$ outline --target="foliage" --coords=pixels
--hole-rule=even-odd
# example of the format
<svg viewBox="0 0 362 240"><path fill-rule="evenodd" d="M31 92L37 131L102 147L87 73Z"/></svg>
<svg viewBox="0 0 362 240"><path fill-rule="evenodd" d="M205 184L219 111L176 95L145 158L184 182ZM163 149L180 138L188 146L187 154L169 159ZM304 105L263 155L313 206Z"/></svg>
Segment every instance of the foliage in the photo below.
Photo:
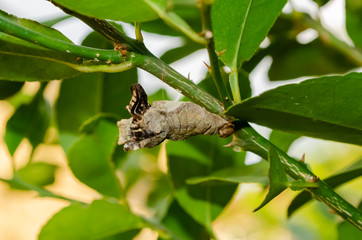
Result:
<svg viewBox="0 0 362 240"><path fill-rule="evenodd" d="M71 204L59 211L42 228L38 239L133 239L142 229L149 228L158 233L159 239L217 239L212 224L228 206L241 183L257 183L269 189L265 199L256 210L262 208L286 189L303 192L294 199L288 210L288 216L313 198L321 201L346 220L338 225L339 236L352 236L357 229L362 229L362 212L334 192L333 188L361 176L361 160L323 180L319 179L303 161L295 160L286 153L293 142L302 135L362 146L362 74L357 72L346 73L362 66L361 33L362 20L358 11L362 6L358 0L346 0L346 29L356 47L351 47L324 29L318 21L301 12L282 13L286 0L267 1L209 0L188 1L175 0L99 1L81 1L55 0L51 2L65 12L80 19L95 30L86 37L81 45L75 45L60 32L50 27L51 23L64 21L66 17L53 19L45 24L16 17L0 11L0 99L11 101L22 94L23 82L42 81L41 86L30 100L17 105L7 124L4 140L12 157L16 153L23 139L28 139L33 149L29 159L40 144L47 144L45 137L50 127L57 129L56 142L64 149L71 172L80 182L99 193L101 198L85 203L52 193L45 188L56 180L56 165L30 162L24 167L14 170L13 179L1 179L15 189L38 191L39 196L61 198ZM232 119L237 131L232 138L222 139L215 136L196 136L181 142L169 142L153 149L124 153L117 144L118 131L116 121L130 116L124 108L131 100L130 85L138 81L137 68L146 70L209 111ZM156 212L153 217L141 217L129 207L128 199L130 188L151 173L139 163L145 159L161 159L163 155L167 160L167 170L152 169L153 186L144 205ZM183 58L202 48L207 48L210 59L209 73L198 86L171 68L168 64ZM265 92L259 96L251 97L251 80L249 75L267 55L274 59L268 73L271 80L286 80L284 85ZM177 36L184 40L184 45L167 51L159 60L144 46L141 30L164 35ZM56 104L51 106L44 97L47 81L62 80ZM320 33L315 40L305 44L298 42L296 36L309 27ZM268 140L259 135L247 122L256 123L274 129ZM253 152L268 161L248 166L245 162L245 152ZM121 25L135 22L136 40L126 36ZM307 77L300 84L291 84L286 81L298 77ZM150 96L151 100L162 100L160 91ZM265 48L259 46L266 37L270 42ZM321 7L328 1L316 1ZM120 25L111 20L123 21Z"/></svg>

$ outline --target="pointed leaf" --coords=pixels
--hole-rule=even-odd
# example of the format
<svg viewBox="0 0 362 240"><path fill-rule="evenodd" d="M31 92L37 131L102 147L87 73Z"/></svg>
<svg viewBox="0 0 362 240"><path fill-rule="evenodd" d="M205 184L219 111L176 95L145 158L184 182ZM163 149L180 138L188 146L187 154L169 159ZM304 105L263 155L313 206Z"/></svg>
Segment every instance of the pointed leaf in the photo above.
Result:
<svg viewBox="0 0 362 240"><path fill-rule="evenodd" d="M204 227L197 222L189 215L185 211L177 202L178 201L173 201L168 211L166 216L162 219L162 223L167 229L170 235L171 239L188 240L194 239L205 240L210 239L210 237L206 231Z"/></svg>
<svg viewBox="0 0 362 240"><path fill-rule="evenodd" d="M354 43L357 47L362 48L362 37L360 33L360 31L362 27L362 19L361 15L362 7L362 2L359 0L346 0L345 5L346 3L346 27L348 34Z"/></svg>
<svg viewBox="0 0 362 240"><path fill-rule="evenodd" d="M327 184L333 188L335 188L349 181L362 176L362 159L349 166L344 169L339 173L329 177L324 180ZM290 216L297 210L308 202L313 199L310 193L306 191L303 191L295 197L291 203L288 208L288 217Z"/></svg>
<svg viewBox="0 0 362 240"><path fill-rule="evenodd" d="M0 100L2 100L12 96L18 92L19 92L22 87L24 83L22 82L3 81L0 81Z"/></svg>
<svg viewBox="0 0 362 240"><path fill-rule="evenodd" d="M141 228L143 225L141 218L140 218L129 211L129 209L122 205L104 200L97 200L88 205L74 204L61 210L50 219L42 229L38 237L39 240L58 240L71 239L75 240L92 239L106 239L124 232Z"/></svg>
<svg viewBox="0 0 362 240"><path fill-rule="evenodd" d="M18 107L15 112L12 116L8 121L6 126L6 130L4 138L6 144L11 155L13 155L20 143L24 138L28 139L34 148L39 144L43 142L43 140L45 133L48 128L50 121L50 108L47 102L42 95L43 91L41 89L29 104L24 104Z"/></svg>
<svg viewBox="0 0 362 240"><path fill-rule="evenodd" d="M197 221L208 229L211 229L211 221L217 217L231 198L236 188L237 184L231 184L219 186L188 185L186 181L190 178L195 177L206 176L210 174L214 171L220 170L229 167L235 167L243 165L244 154L236 154L229 148L220 148L220 146L225 145L227 142L215 136L197 136L181 142L168 142L166 146L167 147L168 167L171 181L174 188L174 196L185 211Z"/></svg>
<svg viewBox="0 0 362 240"><path fill-rule="evenodd" d="M233 106L227 110L226 114L233 116L241 120L249 121L272 128L290 132L296 134L349 143L362 145L362 73L352 73L344 76L334 76L324 77L307 80L298 84L291 84L282 86L268 91L256 97L246 100L239 104Z"/></svg>
<svg viewBox="0 0 362 240"><path fill-rule="evenodd" d="M221 56L221 58L225 64L235 70L239 68L244 61L250 59L261 43L276 20L287 0L273 0L275 1L263 0L254 1L252 0L246 0L242 1L238 0L215 0L212 9L211 18L216 51L220 52L226 50Z"/></svg>
<svg viewBox="0 0 362 240"><path fill-rule="evenodd" d="M115 173L114 167L111 161L111 159L118 137L118 129L115 123L109 122L104 120L100 120L92 133L85 134L78 138L76 142L70 147L68 153L67 153L69 165L74 175L82 182L101 193L108 196L119 198L123 194L120 183Z"/></svg>
<svg viewBox="0 0 362 240"><path fill-rule="evenodd" d="M269 173L269 189L267 194L265 198L261 204L253 211L257 211L263 207L282 192L287 188L288 182L287 176L283 166L281 162L281 160L280 156L274 147L270 147L268 155L268 159L270 164Z"/></svg>
<svg viewBox="0 0 362 240"><path fill-rule="evenodd" d="M75 56L50 50L0 32L0 79L5 80L28 81L32 81L51 80L69 78L80 73L70 66L77 64ZM15 25L19 25L37 33L49 36L70 43L72 42L58 31L40 24L32 20L17 18L0 10L0 20L3 18Z"/></svg>
<svg viewBox="0 0 362 240"><path fill-rule="evenodd" d="M126 0L109 0L105 2L103 1L96 1L80 0L76 1L68 0L55 0L55 2L65 7L85 15L97 18L104 19L118 20L126 22L139 22L152 20L159 18L156 12L157 8L165 10L167 1L165 0L134 0L130 1Z"/></svg>
<svg viewBox="0 0 362 240"><path fill-rule="evenodd" d="M42 187L54 183L55 171L57 167L56 165L50 164L43 162L37 162L35 163L31 163L22 168L17 171L17 176L23 180L23 181L33 185L36 186Z"/></svg>

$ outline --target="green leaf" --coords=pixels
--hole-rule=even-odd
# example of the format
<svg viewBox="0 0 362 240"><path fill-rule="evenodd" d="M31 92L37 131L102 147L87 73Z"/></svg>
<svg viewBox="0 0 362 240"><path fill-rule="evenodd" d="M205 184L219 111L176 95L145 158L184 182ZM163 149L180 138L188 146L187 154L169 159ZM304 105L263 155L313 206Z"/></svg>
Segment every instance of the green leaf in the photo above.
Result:
<svg viewBox="0 0 362 240"><path fill-rule="evenodd" d="M203 240L207 240L211 238L206 231L204 227L194 220L191 216L187 214L184 210L177 202L178 201L173 201L168 211L166 216L162 220L162 224L167 228L168 232L171 236L171 239L190 240L194 239Z"/></svg>
<svg viewBox="0 0 362 240"><path fill-rule="evenodd" d="M54 177L55 171L57 167L56 165L50 164L43 162L37 162L35 163L31 163L20 169L16 172L17 176L21 178L24 181L30 184L41 187L44 186L54 183Z"/></svg>
<svg viewBox="0 0 362 240"><path fill-rule="evenodd" d="M269 150L268 156L268 160L270 165L269 170L269 189L267 194L265 198L261 204L255 209L254 208L254 212L257 211L263 207L282 192L287 188L288 182L287 176L283 166L281 162L281 158L279 154L275 148L271 147Z"/></svg>
<svg viewBox="0 0 362 240"><path fill-rule="evenodd" d="M12 96L18 92L19 92L22 87L24 83L20 82L2 81L0 81L0 100L2 100Z"/></svg>
<svg viewBox="0 0 362 240"><path fill-rule="evenodd" d="M109 196L120 198L122 194L122 189L115 173L115 170L111 159L118 137L118 129L115 123L109 122L101 119L94 128L93 132L80 136L74 144L69 149L67 154L69 165L73 173L81 182L103 194Z"/></svg>
<svg viewBox="0 0 362 240"><path fill-rule="evenodd" d="M0 18L4 18L11 21L16 24L20 26L25 27L39 33L56 38L69 43L73 43L71 41L60 32L58 30L48 27L37 22L32 20L21 18L17 18L16 16L12 15L9 14L1 10L0 11Z"/></svg>
<svg viewBox="0 0 362 240"><path fill-rule="evenodd" d="M43 91L41 88L33 99L29 104L23 104L17 108L15 112L12 116L8 121L6 126L6 130L4 138L6 144L11 155L15 155L14 154L20 143L24 138L28 139L34 148L39 144L43 142L44 135L49 126L50 120L50 108L47 101L42 96Z"/></svg>
<svg viewBox="0 0 362 240"><path fill-rule="evenodd" d="M60 138L61 144L66 151L78 133L80 126L89 119L100 113L109 113L119 117L119 119L124 118L129 118L130 116L125 107L129 103L131 96L130 86L137 81L137 69L132 69L127 71L118 73L92 73L80 75L72 79L68 79L62 82L56 107L58 127L60 131ZM96 33L92 33L84 40L83 44L89 46L96 46L104 48L111 47L108 42Z"/></svg>
<svg viewBox="0 0 362 240"><path fill-rule="evenodd" d="M268 164L264 161L260 162L260 163L248 166L243 166L236 168L235 167L222 169L223 170L216 171L207 176L195 177L187 179L187 184L201 184L199 183L205 184L216 185L222 183L222 182L227 183L239 183L237 184L246 183L259 183L263 185L267 185L268 183L267 172L267 168Z"/></svg>
<svg viewBox="0 0 362 240"><path fill-rule="evenodd" d="M169 64L173 62L177 61L185 57L202 48L202 46L193 42L189 41L186 41L184 45L180 47L168 50L168 51L163 54L160 58L162 60Z"/></svg>
<svg viewBox="0 0 362 240"><path fill-rule="evenodd" d="M271 56L273 57L273 61L268 73L269 77L271 81L278 80L286 80L296 78L303 76L344 73L352 69L357 67L357 65L351 61L341 53L323 43L320 39L318 39L306 44L301 44L294 40L277 42L278 46L272 46Z"/></svg>
<svg viewBox="0 0 362 240"><path fill-rule="evenodd" d="M270 135L268 140L284 152L288 152L289 149L291 145L295 140L299 138L297 135L284 132L276 130L273 130Z"/></svg>
<svg viewBox="0 0 362 240"><path fill-rule="evenodd" d="M212 22L213 34L215 41L215 47L218 52L226 50L221 56L222 61L234 71L239 68L244 61L250 59L261 43L276 20L287 0L273 0L275 1L263 0L256 1L250 0L241 1L237 0L215 0L213 5L211 14Z"/></svg>
<svg viewBox="0 0 362 240"><path fill-rule="evenodd" d="M51 80L68 78L80 73L74 69L70 66L77 64L75 55L73 56L46 49L36 45L11 36L0 32L0 79L5 80L28 81L32 81ZM45 35L70 43L72 42L58 31L31 20L18 18L8 14L0 10L0 19L5 19L13 24L20 26L43 35Z"/></svg>
<svg viewBox="0 0 362 240"><path fill-rule="evenodd" d="M256 97L246 100L239 104L233 106L227 110L226 114L237 118L241 120L249 121L275 129L290 132L296 134L349 143L362 145L362 73L352 73L344 76L334 76L324 77L307 80L299 84L291 84L282 86L268 91Z"/></svg>
<svg viewBox="0 0 362 240"><path fill-rule="evenodd" d="M142 220L137 216L130 212L128 208L123 205L105 200L94 200L91 205L74 204L61 210L50 219L41 230L41 231L38 237L39 240L58 240L71 239L75 240L94 239L106 239L118 234L141 228L143 225Z"/></svg>
<svg viewBox="0 0 362 240"><path fill-rule="evenodd" d="M187 185L187 179L195 177L206 176L215 171L230 167L242 166L245 155L241 153L236 155L230 148L221 148L220 146L224 145L228 142L215 136L197 136L181 142L168 142L166 146L167 150L169 175L174 189L174 196L185 211L197 221L211 231L211 221L217 217L231 198L236 188L237 184L231 184L220 186L213 186L191 185Z"/></svg>
<svg viewBox="0 0 362 240"><path fill-rule="evenodd" d="M139 22L153 20L158 18L156 11L157 8L165 10L167 1L165 0L134 0L130 1L126 0L118 0L98 1L80 0L76 1L68 0L55 0L55 2L65 7L85 15L97 18L104 19L118 20L126 22Z"/></svg>
<svg viewBox="0 0 362 240"><path fill-rule="evenodd" d="M342 170L338 173L329 177L324 180L327 184L333 188L335 188L349 181L362 176L362 159L360 159L360 160L356 162ZM290 216L297 210L308 202L313 199L310 193L306 191L303 191L295 197L291 203L288 208L288 217Z"/></svg>
<svg viewBox="0 0 362 240"><path fill-rule="evenodd" d="M356 46L362 49L362 37L360 33L360 31L362 27L362 14L361 16L362 8L362 2L358 0L346 0L346 27L348 34Z"/></svg>
<svg viewBox="0 0 362 240"><path fill-rule="evenodd" d="M29 81L36 81L53 80L69 78L81 73L71 67L72 66L77 64L76 57L71 55L49 50L27 42L2 33L0 33L0 80Z"/></svg>

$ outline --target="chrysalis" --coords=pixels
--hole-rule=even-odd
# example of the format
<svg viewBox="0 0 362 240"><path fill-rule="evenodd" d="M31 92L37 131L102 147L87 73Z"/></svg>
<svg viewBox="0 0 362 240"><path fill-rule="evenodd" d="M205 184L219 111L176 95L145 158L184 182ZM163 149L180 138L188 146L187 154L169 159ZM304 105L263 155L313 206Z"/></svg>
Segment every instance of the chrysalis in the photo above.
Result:
<svg viewBox="0 0 362 240"><path fill-rule="evenodd" d="M130 119L122 119L117 124L119 128L119 145L124 144L124 150L134 150L145 147L150 148L158 145L166 139L169 139L174 141L183 140L191 136L198 135L213 135L217 133L222 137L226 137L232 134L234 130L233 125L225 119L208 111L204 108L191 102L161 101L155 101L152 107L148 102L147 95L140 84L133 84L131 90L133 95L129 105L126 108L132 116Z"/></svg>

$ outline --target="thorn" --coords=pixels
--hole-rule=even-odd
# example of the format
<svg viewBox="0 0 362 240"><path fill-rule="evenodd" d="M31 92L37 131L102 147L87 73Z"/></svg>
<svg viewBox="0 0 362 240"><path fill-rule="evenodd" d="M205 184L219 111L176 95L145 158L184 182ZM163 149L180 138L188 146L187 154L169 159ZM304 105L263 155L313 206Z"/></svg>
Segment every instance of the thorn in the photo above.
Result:
<svg viewBox="0 0 362 240"><path fill-rule="evenodd" d="M231 141L230 143L223 146L224 147L233 147L237 145L237 142L235 141Z"/></svg>
<svg viewBox="0 0 362 240"><path fill-rule="evenodd" d="M216 54L220 57L223 53L227 52L226 51L226 49L223 50Z"/></svg>
<svg viewBox="0 0 362 240"><path fill-rule="evenodd" d="M188 78L187 76L188 80L190 80L190 71L188 74Z"/></svg>
<svg viewBox="0 0 362 240"><path fill-rule="evenodd" d="M305 154L304 152L300 161L303 163L305 163Z"/></svg>
<svg viewBox="0 0 362 240"><path fill-rule="evenodd" d="M107 60L106 64L109 65L111 65L111 60Z"/></svg>
<svg viewBox="0 0 362 240"><path fill-rule="evenodd" d="M338 215L336 211L331 209L329 209L329 212L333 214Z"/></svg>
<svg viewBox="0 0 362 240"><path fill-rule="evenodd" d="M211 68L204 60L203 62L206 66L208 69L209 70L211 70Z"/></svg>

